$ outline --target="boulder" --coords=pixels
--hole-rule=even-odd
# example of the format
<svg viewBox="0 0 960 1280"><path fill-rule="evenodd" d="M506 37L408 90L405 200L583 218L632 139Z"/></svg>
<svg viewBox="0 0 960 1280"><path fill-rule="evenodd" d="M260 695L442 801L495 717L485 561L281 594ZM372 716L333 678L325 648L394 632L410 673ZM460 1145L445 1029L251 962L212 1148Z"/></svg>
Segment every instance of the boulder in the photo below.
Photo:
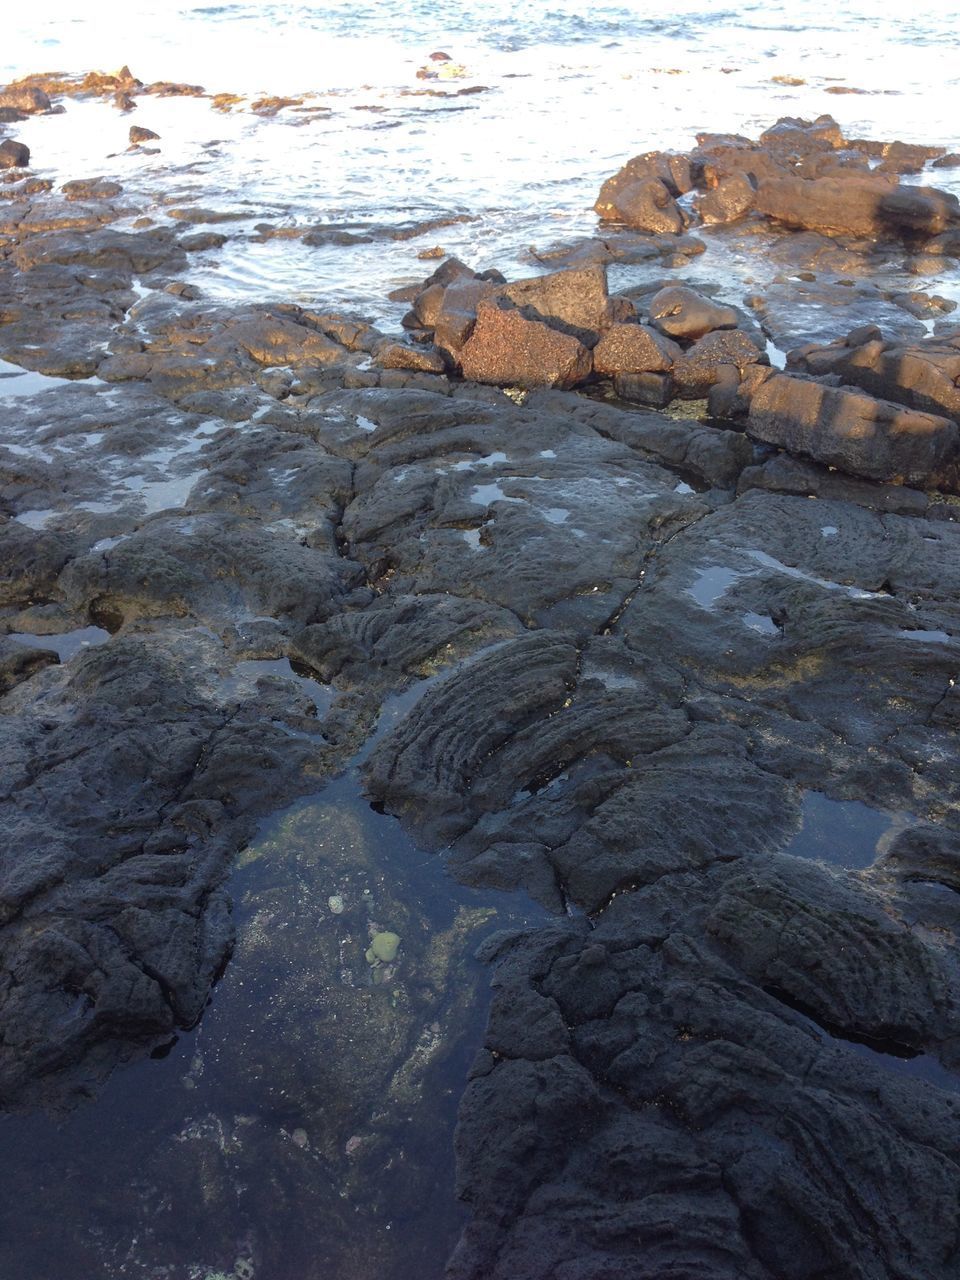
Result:
<svg viewBox="0 0 960 1280"><path fill-rule="evenodd" d="M467 341L476 324L479 304L497 292L495 284L472 277L458 277L448 286L436 306L434 325L434 342L438 348L456 356Z"/></svg>
<svg viewBox="0 0 960 1280"><path fill-rule="evenodd" d="M898 186L893 178L854 174L848 177L767 179L760 182L756 196L756 209L762 214L788 226L859 236L935 235L960 222L960 204L956 196L931 188Z"/></svg>
<svg viewBox="0 0 960 1280"><path fill-rule="evenodd" d="M703 222L707 224L720 224L732 222L744 216L752 210L755 202L755 190L753 184L745 173L739 172L717 180L715 185L708 192L697 199L695 206Z"/></svg>
<svg viewBox="0 0 960 1280"><path fill-rule="evenodd" d="M129 133L129 140L132 145L138 145L145 142L153 140L159 140L160 135L150 129L140 126L131 126Z"/></svg>
<svg viewBox="0 0 960 1280"><path fill-rule="evenodd" d="M411 347L401 342L386 340L375 350L374 357L376 364L385 369L403 369L436 374L444 374L447 366L443 356L435 347L418 348Z"/></svg>
<svg viewBox="0 0 960 1280"><path fill-rule="evenodd" d="M885 341L877 331L849 334L845 341L819 347L806 348L797 353L795 363L800 370L816 375L834 374L872 394L914 409L948 416L960 422L960 329L952 336L915 343Z"/></svg>
<svg viewBox="0 0 960 1280"><path fill-rule="evenodd" d="M698 399L706 395L711 387L721 380L723 370L735 370L739 377L747 367L760 361L762 353L746 334L739 330L719 330L707 334L696 342L675 361L672 372L681 396L688 399Z"/></svg>
<svg viewBox="0 0 960 1280"><path fill-rule="evenodd" d="M619 220L619 215L615 211L618 206L620 194L631 185L656 178L665 185L670 195L675 198L690 191L694 185L689 158L684 155L659 152L650 152L632 158L614 175L604 182L594 208L603 220Z"/></svg>
<svg viewBox="0 0 960 1280"><path fill-rule="evenodd" d="M28 166L30 162L30 151L26 145L11 139L6 139L0 145L0 168L23 168Z"/></svg>
<svg viewBox="0 0 960 1280"><path fill-rule="evenodd" d="M614 389L620 399L639 404L649 408L660 409L666 407L674 397L676 390L676 385L670 373L664 372L617 373L614 377Z"/></svg>
<svg viewBox="0 0 960 1280"><path fill-rule="evenodd" d="M822 115L812 122L792 117L783 117L761 135L758 144L772 152L793 158L817 151L835 150L844 146L845 142L839 125L830 115Z"/></svg>
<svg viewBox="0 0 960 1280"><path fill-rule="evenodd" d="M686 226L684 215L665 184L659 179L654 177L628 183L619 187L614 195L602 202L600 213L602 220L622 223L633 229L656 234L680 234Z"/></svg>
<svg viewBox="0 0 960 1280"><path fill-rule="evenodd" d="M49 110L51 105L48 95L39 87L24 85L10 85L0 93L0 107L9 108L28 114L33 114Z"/></svg>
<svg viewBox="0 0 960 1280"><path fill-rule="evenodd" d="M525 309L526 313L578 338L592 348L610 322L612 309L607 286L606 268L602 265L591 265L576 269L569 269L514 282L500 289L499 293L517 306Z"/></svg>
<svg viewBox="0 0 960 1280"><path fill-rule="evenodd" d="M607 330L594 349L593 358L594 369L598 374L611 375L669 371L683 353L679 345L653 328L639 324L616 324Z"/></svg>
<svg viewBox="0 0 960 1280"><path fill-rule="evenodd" d="M479 303L475 328L459 354L463 378L478 382L529 387L543 386L569 388L586 379L592 370L591 353L577 338L557 331L538 321L528 319L518 311L503 309L490 299Z"/></svg>
<svg viewBox="0 0 960 1280"><path fill-rule="evenodd" d="M757 367L745 373L737 399L737 407L746 407L745 426L750 435L846 472L871 479L919 485L931 483L957 459L960 430L955 422L941 416L913 410L889 401L876 399L855 388L826 386L821 383Z"/></svg>
<svg viewBox="0 0 960 1280"><path fill-rule="evenodd" d="M695 290L682 286L669 286L655 293L649 304L649 313L652 324L662 332L674 338L687 339L696 339L713 330L737 328L738 318L736 311L731 307L715 303Z"/></svg>

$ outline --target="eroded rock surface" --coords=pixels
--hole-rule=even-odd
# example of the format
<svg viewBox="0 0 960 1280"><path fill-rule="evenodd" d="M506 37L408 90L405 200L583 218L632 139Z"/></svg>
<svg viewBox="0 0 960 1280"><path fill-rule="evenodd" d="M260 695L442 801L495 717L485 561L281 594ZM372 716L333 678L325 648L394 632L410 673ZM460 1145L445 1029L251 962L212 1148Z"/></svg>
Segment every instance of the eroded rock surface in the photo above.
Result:
<svg viewBox="0 0 960 1280"><path fill-rule="evenodd" d="M919 340L937 302L872 279L892 258L951 249L954 204L896 179L936 154L847 143L830 117L781 121L758 140L703 136L689 156L641 155L603 188L601 216L656 210L671 224L579 243L544 275L514 281L450 260L404 296L409 343L354 318L281 303L231 307L206 303L187 276L190 253L216 249L218 212L185 205L172 226L133 228L110 179L79 179L58 193L18 178L3 205L0 442L0 726L7 766L0 878L0 1096L8 1111L67 1106L204 1018L176 1082L195 1106L165 1096L120 1162L121 1192L91 1191L96 1216L75 1257L88 1273L284 1275L372 1280L437 1265L422 1223L448 1172L425 1134L460 1085L478 998L469 956L507 892L556 916L488 937L494 1004L460 1109L457 1185L473 1216L449 1264L450 1277L945 1280L957 1273L958 979L960 609L955 342L948 332ZM799 339L785 374L769 367L759 326L710 279L669 277L705 246L683 235L693 189L712 236L775 261L781 278L750 303L768 334ZM114 76L33 84L38 93L196 93L196 85L142 85L125 69ZM801 232L771 214L778 184L800 184ZM387 1231L413 1221L424 1249L397 1262ZM607 264L643 268L629 295L609 293ZM829 215L834 188L864 197L848 206L847 239ZM211 987L234 951L235 975L204 1015ZM0 1260L19 1266L21 1241L1 1231ZM645 397L687 411L672 417L636 407ZM42 1204L49 1161L23 1198Z"/></svg>

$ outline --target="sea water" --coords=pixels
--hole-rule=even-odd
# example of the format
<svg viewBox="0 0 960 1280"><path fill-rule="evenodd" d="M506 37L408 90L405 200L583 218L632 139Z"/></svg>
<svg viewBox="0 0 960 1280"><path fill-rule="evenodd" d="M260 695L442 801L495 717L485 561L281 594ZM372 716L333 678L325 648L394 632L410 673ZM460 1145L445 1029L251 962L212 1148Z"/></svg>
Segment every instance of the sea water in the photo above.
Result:
<svg viewBox="0 0 960 1280"><path fill-rule="evenodd" d="M511 278L547 269L538 255L597 229L592 206L602 181L632 155L654 148L689 149L699 131L733 131L755 137L778 117L833 114L848 136L935 143L960 150L960 67L951 38L958 6L936 2L910 13L882 16L865 0L842 4L797 0L787 11L761 2L728 7L689 0L590 5L563 0L521 6L501 0L459 0L440 6L420 0L393 6L336 0L315 4L184 4L172 0L80 7L62 0L42 0L7 17L0 80L42 70L115 70L125 63L144 82L173 79L245 97L228 113L214 111L207 99L140 97L137 112L124 115L104 102L65 100L66 114L22 121L11 132L30 146L37 171L58 181L101 174L119 178L136 210L165 222L174 208L199 205L239 215L215 228L230 237L222 249L192 256L192 277L210 300L283 300L348 309L396 327L404 307L386 301L389 291L421 279L433 268L417 256L428 248L456 254L477 270L497 266ZM309 246L288 233L319 225L370 240ZM127 150L131 122L160 133L157 155ZM264 119L250 107L264 93L304 100ZM751 285L751 263L724 261L740 295ZM942 169L917 179L960 191L960 170ZM464 219L408 239L391 238L426 220ZM946 271L921 285L960 298L955 279ZM450 63L431 62L434 52L449 54Z"/></svg>

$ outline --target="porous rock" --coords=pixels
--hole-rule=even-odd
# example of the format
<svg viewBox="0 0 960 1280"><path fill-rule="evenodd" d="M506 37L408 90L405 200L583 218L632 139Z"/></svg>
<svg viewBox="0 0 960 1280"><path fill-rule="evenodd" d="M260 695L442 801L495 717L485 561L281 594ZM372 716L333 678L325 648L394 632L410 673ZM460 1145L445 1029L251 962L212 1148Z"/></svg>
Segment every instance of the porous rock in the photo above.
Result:
<svg viewBox="0 0 960 1280"><path fill-rule="evenodd" d="M504 385L572 387L588 377L592 367L590 352L577 338L560 332L537 321L525 318L519 311L503 309L491 301L483 301L478 305L476 325L459 354L460 365L464 378L478 382Z"/></svg>

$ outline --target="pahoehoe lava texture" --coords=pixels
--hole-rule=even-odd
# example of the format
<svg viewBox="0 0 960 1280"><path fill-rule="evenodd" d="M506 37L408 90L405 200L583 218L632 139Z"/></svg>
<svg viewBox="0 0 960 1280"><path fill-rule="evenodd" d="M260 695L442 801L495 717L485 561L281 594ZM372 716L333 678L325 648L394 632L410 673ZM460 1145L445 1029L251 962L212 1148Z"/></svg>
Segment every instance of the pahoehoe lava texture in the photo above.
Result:
<svg viewBox="0 0 960 1280"><path fill-rule="evenodd" d="M950 246L960 214L949 199L864 173L866 151L846 155L833 121L783 123L760 142L707 138L690 157L639 156L603 189L602 216L655 224L576 246L574 272L511 285L455 265L417 293L410 322L437 350L388 342L368 324L295 306L211 307L178 277L200 244L170 227L118 231L128 212L109 183L55 195L17 176L2 209L0 356L22 368L2 371L0 466L2 841L0 852L0 1100L7 1109L65 1106L198 1019L234 941L225 878L262 818L358 762L368 798L468 886L526 892L557 915L548 927L495 935L484 944L494 990L490 1022L459 1111L459 1189L473 1216L449 1264L450 1280L949 1280L960 1273L960 968L956 944L960 882L960 530L956 522L956 337L921 342L901 306L864 286L851 314L881 301L903 321L888 340L862 330L797 350L785 375L767 369L758 326L741 312L658 277L631 299L608 297L603 263L692 254L679 198L699 183L707 224L763 215L757 243L792 271L812 261L871 269L880 250L861 239L875 229L909 249ZM882 393L887 423L934 424L937 440L872 469L868 444L818 458L820 418L798 426L802 462L771 447L762 386L781 376L799 422L808 387L834 389L846 407ZM812 804L832 815L866 805L888 830L858 862L835 825L816 860L802 839ZM832 298L800 296L793 275L754 305L770 332L809 336L810 314ZM426 946L427 922L408 914L406 946L437 974L460 972L451 956L475 925L454 928L443 958ZM669 417L638 406L709 394L745 422ZM513 332L525 334L523 388L464 384L440 351L507 385ZM363 949L342 1002L378 1052L367 1014ZM324 956L341 964L330 900L311 882L300 926L328 909ZM595 399L563 391L571 349L577 376L594 376ZM253 1082L276 1061L273 1044L245 1051ZM835 229L839 195L852 182L858 222ZM335 1185L345 1137L332 1122L326 1159ZM396 1015L396 1043L419 1045L413 1017ZM292 829L310 850L320 837L302 814ZM445 991L440 977L427 1005L439 1028ZM563 368L528 377L544 351ZM283 945L269 912L264 951Z"/></svg>

